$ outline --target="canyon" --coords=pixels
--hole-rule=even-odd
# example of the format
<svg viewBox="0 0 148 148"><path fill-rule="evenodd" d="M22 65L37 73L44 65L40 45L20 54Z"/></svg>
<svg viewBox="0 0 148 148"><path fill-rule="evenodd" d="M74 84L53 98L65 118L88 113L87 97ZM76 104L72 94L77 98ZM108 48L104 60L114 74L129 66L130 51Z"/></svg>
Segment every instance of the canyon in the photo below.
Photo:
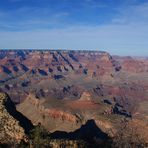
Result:
<svg viewBox="0 0 148 148"><path fill-rule="evenodd" d="M102 51L72 50L0 50L0 92L8 95L15 106L17 111L27 118L34 126L39 123L45 127L50 133L56 133L56 131L71 133L80 129L83 125L87 125L88 121L93 120L98 128L104 133L105 133L110 137L114 137L115 133L121 128L121 123L126 119L131 127L137 127L139 130L142 126L143 131L142 136L148 143L148 136L146 132L148 127L148 59L146 58L126 57L114 56ZM25 134L21 128L21 136ZM138 134L141 134L138 129Z"/></svg>

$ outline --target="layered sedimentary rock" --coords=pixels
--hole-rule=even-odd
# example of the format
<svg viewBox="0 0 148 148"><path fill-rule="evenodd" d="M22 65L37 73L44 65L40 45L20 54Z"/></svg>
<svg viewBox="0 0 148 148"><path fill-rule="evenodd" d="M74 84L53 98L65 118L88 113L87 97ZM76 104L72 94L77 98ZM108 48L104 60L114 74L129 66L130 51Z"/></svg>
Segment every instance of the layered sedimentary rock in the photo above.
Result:
<svg viewBox="0 0 148 148"><path fill-rule="evenodd" d="M78 128L88 120L91 119L95 120L97 125L104 131L106 132L112 129L115 131L122 118L139 118L141 115L144 121L147 117L148 87L148 79L147 75L148 71L148 60L143 58L122 57L112 56L106 52L96 51L50 50L0 50L0 91L4 91L8 93L11 99L17 107L17 110L29 118L33 124L38 124L39 122L45 126L50 131L54 131L58 130L65 131L73 131Z"/></svg>
<svg viewBox="0 0 148 148"><path fill-rule="evenodd" d="M65 111L56 107L54 108L47 108L43 105L44 101L41 101L36 99L32 97L28 97L24 102L17 106L17 110L18 110L21 112L31 120L34 125L38 125L38 123L41 123L47 129L51 132L52 131L59 130L57 129L64 131L64 130L69 131L75 130L75 129L79 128L82 123L81 122L80 118L75 114L69 111ZM26 108L29 108L29 110L26 110ZM36 115L37 113L37 117Z"/></svg>
<svg viewBox="0 0 148 148"><path fill-rule="evenodd" d="M1 63L0 71L4 73L2 74L7 74L11 75L11 74L15 75L17 73L30 71L34 73L38 73L41 75L47 75L52 72L55 73L59 72L74 71L80 72L86 74L88 73L91 74L96 71L100 72L98 74L110 73L114 70L118 69L120 67L112 58L109 54L105 52L91 51L41 51L37 50L39 51L2 51L0 52L1 56Z"/></svg>

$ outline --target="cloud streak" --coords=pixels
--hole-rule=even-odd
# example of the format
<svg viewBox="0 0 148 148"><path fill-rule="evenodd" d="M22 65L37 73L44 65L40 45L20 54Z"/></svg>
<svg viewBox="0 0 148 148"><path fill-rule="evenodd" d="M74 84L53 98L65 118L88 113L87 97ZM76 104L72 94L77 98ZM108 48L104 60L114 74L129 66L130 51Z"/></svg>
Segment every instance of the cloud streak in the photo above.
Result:
<svg viewBox="0 0 148 148"><path fill-rule="evenodd" d="M125 8L125 6L121 9L118 10L118 14L112 21L113 23L126 24L134 23L138 24L142 23L140 24L147 24L148 22L148 2L144 3L143 3L139 5L134 5L126 6Z"/></svg>

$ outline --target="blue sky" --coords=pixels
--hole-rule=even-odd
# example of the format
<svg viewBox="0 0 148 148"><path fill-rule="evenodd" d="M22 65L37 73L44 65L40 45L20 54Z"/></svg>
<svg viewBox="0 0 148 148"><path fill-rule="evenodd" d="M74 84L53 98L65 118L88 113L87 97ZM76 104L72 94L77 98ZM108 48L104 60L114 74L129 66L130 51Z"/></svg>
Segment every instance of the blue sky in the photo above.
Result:
<svg viewBox="0 0 148 148"><path fill-rule="evenodd" d="M0 0L0 49L15 48L19 49L22 48L35 48L68 49L79 49L104 50L109 52L112 54L125 55L144 56L148 56L148 0Z"/></svg>

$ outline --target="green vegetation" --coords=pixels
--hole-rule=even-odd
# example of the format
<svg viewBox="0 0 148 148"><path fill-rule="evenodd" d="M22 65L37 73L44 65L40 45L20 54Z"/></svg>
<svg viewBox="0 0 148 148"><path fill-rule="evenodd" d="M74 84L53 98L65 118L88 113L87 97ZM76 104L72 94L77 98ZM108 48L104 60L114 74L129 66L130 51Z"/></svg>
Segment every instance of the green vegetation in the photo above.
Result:
<svg viewBox="0 0 148 148"><path fill-rule="evenodd" d="M42 124L38 124L30 133L29 138L30 138L30 142L29 143L34 145L36 148L40 148L43 144L46 144L49 140L48 132L40 125Z"/></svg>
<svg viewBox="0 0 148 148"><path fill-rule="evenodd" d="M20 145L18 146L21 147L27 147L40 148L48 146L50 141L49 134L40 123L38 125L34 127L35 128L31 130L28 136L28 139L21 141Z"/></svg>

